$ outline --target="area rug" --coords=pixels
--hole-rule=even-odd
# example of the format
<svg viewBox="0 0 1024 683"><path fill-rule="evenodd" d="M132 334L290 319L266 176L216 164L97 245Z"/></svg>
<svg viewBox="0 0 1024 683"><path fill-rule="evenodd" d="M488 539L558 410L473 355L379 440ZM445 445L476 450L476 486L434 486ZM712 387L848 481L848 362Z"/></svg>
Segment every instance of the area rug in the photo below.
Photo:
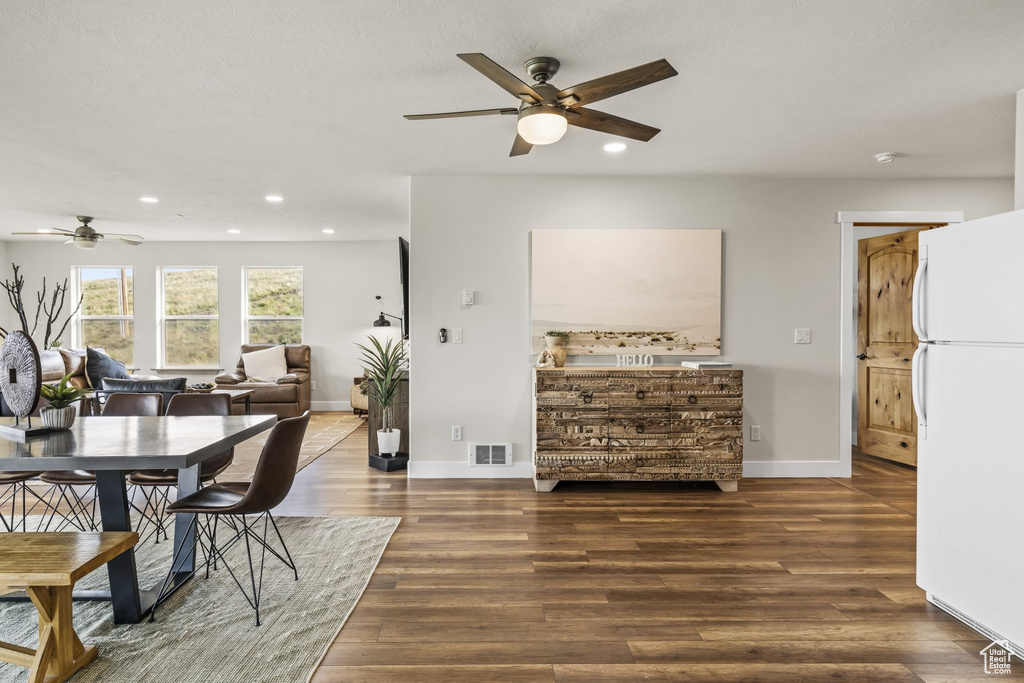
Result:
<svg viewBox="0 0 1024 683"><path fill-rule="evenodd" d="M263 576L262 625L256 628L254 613L223 567L207 580L197 575L170 598L157 612L157 622L114 626L108 602L75 602L74 623L84 643L99 646L99 658L72 678L75 683L233 683L238 682L295 683L307 680L360 598L400 518L392 517L281 517L277 522L298 568L300 579L297 583L288 568L269 561ZM37 643L36 616L30 603L0 602L0 640L31 647ZM159 583L169 565L170 543L144 544L136 558L143 588ZM100 588L107 585L106 569L102 568L79 582L78 588ZM26 669L0 663L0 681L24 680ZM239 542L229 552L227 558L246 573L245 548Z"/></svg>
<svg viewBox="0 0 1024 683"><path fill-rule="evenodd" d="M313 413L305 434L296 471L300 471L349 435L365 422L365 418L355 416L349 413ZM236 446L233 464L217 479L224 481L250 481L263 447L269 435L268 430Z"/></svg>

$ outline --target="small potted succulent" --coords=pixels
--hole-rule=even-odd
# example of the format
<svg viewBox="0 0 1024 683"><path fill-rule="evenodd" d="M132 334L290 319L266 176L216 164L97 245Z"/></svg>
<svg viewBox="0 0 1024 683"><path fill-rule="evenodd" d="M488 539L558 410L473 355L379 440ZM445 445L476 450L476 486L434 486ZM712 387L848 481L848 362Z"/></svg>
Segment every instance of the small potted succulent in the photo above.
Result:
<svg viewBox="0 0 1024 683"><path fill-rule="evenodd" d="M568 343L571 336L571 332L553 330L545 332L545 341L547 346L547 350L553 358L555 367L562 367L566 361Z"/></svg>
<svg viewBox="0 0 1024 683"><path fill-rule="evenodd" d="M72 375L68 374L63 377L59 384L42 384L40 391L40 396L48 401L48 405L40 410L41 423L46 427L56 430L65 430L70 429L75 420L77 412L73 404L89 393L88 390L78 388L69 383Z"/></svg>

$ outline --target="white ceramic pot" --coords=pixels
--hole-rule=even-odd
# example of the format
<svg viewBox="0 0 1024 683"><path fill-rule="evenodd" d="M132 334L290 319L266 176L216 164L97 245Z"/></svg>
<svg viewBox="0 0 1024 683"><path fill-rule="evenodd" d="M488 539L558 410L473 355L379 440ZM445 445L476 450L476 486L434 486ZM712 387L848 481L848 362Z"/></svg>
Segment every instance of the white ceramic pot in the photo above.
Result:
<svg viewBox="0 0 1024 683"><path fill-rule="evenodd" d="M64 408L56 408L48 407L41 409L40 414L41 421L44 427L56 430L65 430L70 429L76 418L77 412L75 406L69 406Z"/></svg>
<svg viewBox="0 0 1024 683"><path fill-rule="evenodd" d="M378 450L381 455L393 455L397 453L400 446L401 434L401 430L394 429L390 432L386 432L382 430L377 430Z"/></svg>

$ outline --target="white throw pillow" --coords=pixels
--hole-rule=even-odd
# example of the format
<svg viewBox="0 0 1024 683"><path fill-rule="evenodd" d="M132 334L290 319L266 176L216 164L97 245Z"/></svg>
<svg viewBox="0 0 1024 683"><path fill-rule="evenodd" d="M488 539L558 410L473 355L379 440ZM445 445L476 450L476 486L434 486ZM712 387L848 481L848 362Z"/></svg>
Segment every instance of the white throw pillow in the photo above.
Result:
<svg viewBox="0 0 1024 683"><path fill-rule="evenodd" d="M273 382L287 374L287 369L284 344L243 354L241 355L246 376L250 381Z"/></svg>

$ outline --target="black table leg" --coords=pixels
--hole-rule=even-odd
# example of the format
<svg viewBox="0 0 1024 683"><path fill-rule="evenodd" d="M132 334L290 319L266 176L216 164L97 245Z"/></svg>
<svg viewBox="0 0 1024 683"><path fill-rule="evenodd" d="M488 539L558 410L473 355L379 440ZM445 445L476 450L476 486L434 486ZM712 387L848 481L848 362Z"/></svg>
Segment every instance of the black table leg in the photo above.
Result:
<svg viewBox="0 0 1024 683"><path fill-rule="evenodd" d="M179 562L175 565L181 569L175 574L191 574L195 571L196 543L196 529L193 523L196 515L188 513L176 513L175 518L175 527L174 548L183 548ZM178 500L197 491L199 483L199 465L178 470Z"/></svg>
<svg viewBox="0 0 1024 683"><path fill-rule="evenodd" d="M116 624L139 622L149 605L143 606L136 569L134 549L130 549L108 562L107 566L114 620ZM96 472L97 484L97 493L101 513L102 527L104 531L132 531L124 472L118 471L107 471L101 470Z"/></svg>
<svg viewBox="0 0 1024 683"><path fill-rule="evenodd" d="M247 394L244 398L245 404L245 415L251 415L251 396Z"/></svg>

